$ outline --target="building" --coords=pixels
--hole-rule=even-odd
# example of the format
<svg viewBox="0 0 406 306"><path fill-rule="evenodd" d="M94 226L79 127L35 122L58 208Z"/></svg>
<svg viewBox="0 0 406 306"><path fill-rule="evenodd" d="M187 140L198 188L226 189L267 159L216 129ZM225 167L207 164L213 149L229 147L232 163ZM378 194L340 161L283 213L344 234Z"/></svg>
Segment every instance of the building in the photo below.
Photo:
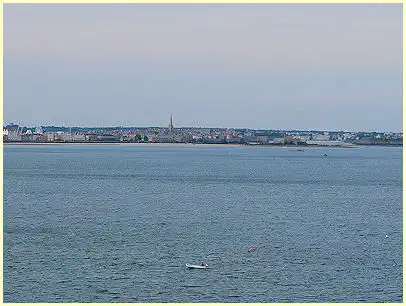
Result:
<svg viewBox="0 0 406 306"><path fill-rule="evenodd" d="M285 142L285 138L281 138L282 137L278 138L274 138L270 143L275 144L284 144Z"/></svg>
<svg viewBox="0 0 406 306"><path fill-rule="evenodd" d="M39 127L36 127L35 132L37 134L43 134L43 132L44 132L42 127L41 126L37 126Z"/></svg>
<svg viewBox="0 0 406 306"><path fill-rule="evenodd" d="M260 144L269 144L270 142L270 137L265 135L263 136L257 136L257 139Z"/></svg>
<svg viewBox="0 0 406 306"><path fill-rule="evenodd" d="M153 135L149 136L149 142L156 143L169 143L174 142L172 136L167 134L160 134L158 135Z"/></svg>
<svg viewBox="0 0 406 306"><path fill-rule="evenodd" d="M326 141L330 140L330 136L327 134L315 134L317 135L312 135L312 139L310 140L317 141Z"/></svg>
<svg viewBox="0 0 406 306"><path fill-rule="evenodd" d="M56 141L58 137L57 136L56 132L45 132L44 134L47 142L51 142Z"/></svg>
<svg viewBox="0 0 406 306"><path fill-rule="evenodd" d="M86 140L85 135L80 133L73 133L71 136L73 142L85 142Z"/></svg>
<svg viewBox="0 0 406 306"><path fill-rule="evenodd" d="M309 135L300 135L299 137L299 141L301 142L305 142L311 140L311 136Z"/></svg>
<svg viewBox="0 0 406 306"><path fill-rule="evenodd" d="M120 136L112 134L100 134L102 135L97 135L97 141L104 142L120 142Z"/></svg>

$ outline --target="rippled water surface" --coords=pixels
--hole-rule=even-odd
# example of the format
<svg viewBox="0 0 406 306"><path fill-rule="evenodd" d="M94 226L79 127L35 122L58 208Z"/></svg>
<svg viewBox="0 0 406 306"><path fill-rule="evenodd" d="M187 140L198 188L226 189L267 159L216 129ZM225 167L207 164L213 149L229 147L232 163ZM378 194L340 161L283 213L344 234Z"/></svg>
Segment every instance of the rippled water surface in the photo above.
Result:
<svg viewBox="0 0 406 306"><path fill-rule="evenodd" d="M311 148L299 153L295 148L202 146L114 145L30 145L32 146L4 146L4 302L154 302L307 302L402 301L402 148L367 147L344 149ZM185 263L198 264L204 260L211 268L204 270L187 270ZM258 248L256 252L248 253L250 247Z"/></svg>

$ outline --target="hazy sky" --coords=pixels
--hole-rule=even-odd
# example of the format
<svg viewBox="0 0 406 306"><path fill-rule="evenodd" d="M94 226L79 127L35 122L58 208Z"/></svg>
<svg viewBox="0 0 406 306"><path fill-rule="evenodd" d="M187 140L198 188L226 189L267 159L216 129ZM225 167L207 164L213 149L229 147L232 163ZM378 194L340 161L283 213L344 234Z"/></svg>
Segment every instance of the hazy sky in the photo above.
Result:
<svg viewBox="0 0 406 306"><path fill-rule="evenodd" d="M276 129L301 129L375 131L402 131L402 4L371 5L271 4L4 4L4 124L11 122L28 125L103 126L166 126L172 112L175 126L238 127Z"/></svg>

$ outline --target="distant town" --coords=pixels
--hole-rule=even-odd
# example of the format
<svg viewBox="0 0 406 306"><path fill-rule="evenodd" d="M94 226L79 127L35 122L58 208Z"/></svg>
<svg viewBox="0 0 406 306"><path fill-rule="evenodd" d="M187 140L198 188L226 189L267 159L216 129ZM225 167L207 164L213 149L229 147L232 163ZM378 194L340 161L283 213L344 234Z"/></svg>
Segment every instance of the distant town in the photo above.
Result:
<svg viewBox="0 0 406 306"><path fill-rule="evenodd" d="M228 144L280 146L284 145L301 146L324 146L347 147L357 145L369 145L402 146L403 142L403 133L379 132L320 131L276 130L237 129L229 128L210 128L186 127L174 128L172 116L167 127L69 127L47 126L27 127L11 123L3 127L3 143L10 143L181 143L204 144Z"/></svg>

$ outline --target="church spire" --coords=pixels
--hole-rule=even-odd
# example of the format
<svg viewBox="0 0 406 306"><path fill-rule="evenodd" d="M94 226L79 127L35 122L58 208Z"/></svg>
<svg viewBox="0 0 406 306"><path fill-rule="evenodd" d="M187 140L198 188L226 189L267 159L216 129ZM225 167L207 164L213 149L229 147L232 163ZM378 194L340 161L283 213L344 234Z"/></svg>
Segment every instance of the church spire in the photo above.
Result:
<svg viewBox="0 0 406 306"><path fill-rule="evenodd" d="M172 133L173 131L173 122L172 115L171 113L170 120L168 128L169 133Z"/></svg>

